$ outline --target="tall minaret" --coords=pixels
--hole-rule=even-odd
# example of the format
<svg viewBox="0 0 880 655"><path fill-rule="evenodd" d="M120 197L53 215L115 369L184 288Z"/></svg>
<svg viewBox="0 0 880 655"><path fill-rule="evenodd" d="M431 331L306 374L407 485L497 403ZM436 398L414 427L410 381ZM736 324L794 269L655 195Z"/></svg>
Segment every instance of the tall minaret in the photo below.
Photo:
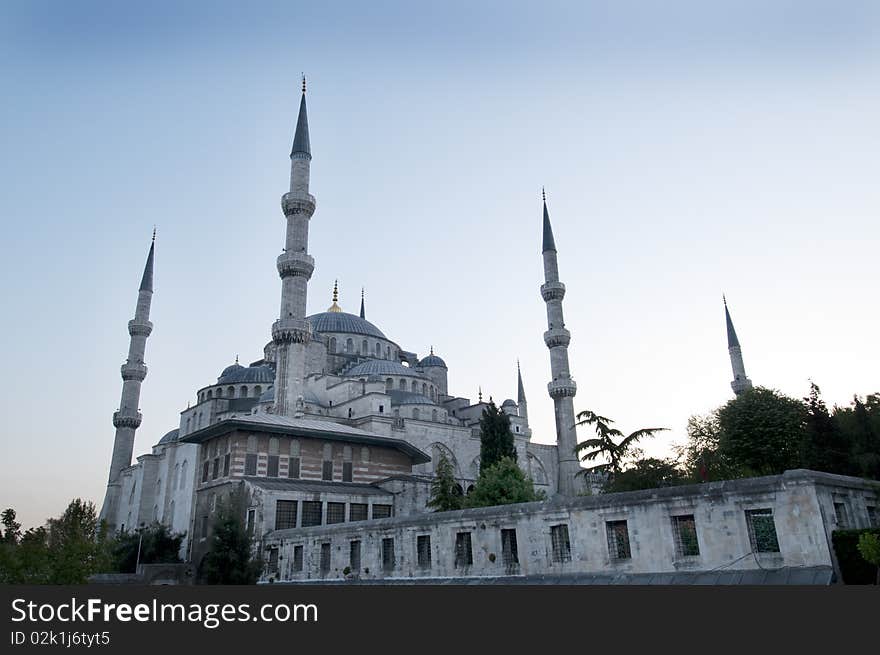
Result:
<svg viewBox="0 0 880 655"><path fill-rule="evenodd" d="M576 496L575 476L581 470L574 450L577 443L573 402L577 387L570 375L567 347L570 342L570 333L564 326L562 300L565 294L565 285L559 281L557 254L546 202L546 197L543 193L543 245L542 250L545 278L545 283L541 287L541 294L547 306L548 329L544 334L544 339L550 353L552 379L548 386L549 395L554 400L557 441L558 473L557 493L566 496Z"/></svg>
<svg viewBox="0 0 880 655"><path fill-rule="evenodd" d="M311 329L306 317L307 284L314 270L314 259L307 253L309 222L315 210L315 198L309 194L310 161L311 157L306 105L306 84L303 76L301 100L291 155L290 191L282 196L281 205L287 222L284 252L277 258L277 268L282 281L280 317L271 327L276 354L275 413L287 416L301 415L302 398L306 347L311 338Z"/></svg>
<svg viewBox="0 0 880 655"><path fill-rule="evenodd" d="M527 404L521 373L519 360L517 360L517 381L518 395L517 399L518 411L518 415L526 421L526 424L528 421Z"/></svg>
<svg viewBox="0 0 880 655"><path fill-rule="evenodd" d="M741 349L732 321L727 305L725 296L723 296L727 331L728 349L734 378L730 385L737 396L744 391L752 389L753 386L751 380L746 376Z"/></svg>
<svg viewBox="0 0 880 655"><path fill-rule="evenodd" d="M121 489L119 478L120 472L131 465L135 434L143 418L139 410L139 401L141 385L147 374L144 358L146 341L153 328L149 318L153 288L153 280L155 237L155 228L138 293L138 298L134 317L128 324L130 339L128 358L121 368L121 374L123 385L119 409L113 414L113 424L116 430L107 488L100 517L107 521L108 527L112 530L116 528L116 517Z"/></svg>

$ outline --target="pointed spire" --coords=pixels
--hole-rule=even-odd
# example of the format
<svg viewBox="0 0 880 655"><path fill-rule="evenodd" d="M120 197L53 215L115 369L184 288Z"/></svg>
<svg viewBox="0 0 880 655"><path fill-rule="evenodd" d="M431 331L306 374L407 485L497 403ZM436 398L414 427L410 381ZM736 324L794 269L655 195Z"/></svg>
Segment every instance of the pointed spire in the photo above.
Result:
<svg viewBox="0 0 880 655"><path fill-rule="evenodd" d="M305 94L306 88L305 76L303 74L302 83L302 95L291 154L291 159L296 155L305 155L311 159L309 134Z"/></svg>
<svg viewBox="0 0 880 655"><path fill-rule="evenodd" d="M525 401L524 387L521 374L520 365L519 359L517 359L517 371L518 393L518 397L517 401L519 405L520 404Z"/></svg>
<svg viewBox="0 0 880 655"><path fill-rule="evenodd" d="M360 310L360 317L361 319L365 319L365 315L364 294L364 288L362 287L361 301Z"/></svg>
<svg viewBox="0 0 880 655"><path fill-rule="evenodd" d="M542 186L543 210L543 239L542 252L551 251L556 251L555 243L550 222L549 214L546 201L546 194L544 189Z"/></svg>
<svg viewBox="0 0 880 655"><path fill-rule="evenodd" d="M156 231L155 227L154 227L152 240L139 289L141 291L153 292L153 281L154 255Z"/></svg>
<svg viewBox="0 0 880 655"><path fill-rule="evenodd" d="M740 346L726 302L726 298L723 293L723 299L725 311L726 324L727 330L728 348L739 347Z"/></svg>
<svg viewBox="0 0 880 655"><path fill-rule="evenodd" d="M337 303L338 299L338 280L334 280L334 285L332 297L332 303L327 312L341 312L343 311Z"/></svg>

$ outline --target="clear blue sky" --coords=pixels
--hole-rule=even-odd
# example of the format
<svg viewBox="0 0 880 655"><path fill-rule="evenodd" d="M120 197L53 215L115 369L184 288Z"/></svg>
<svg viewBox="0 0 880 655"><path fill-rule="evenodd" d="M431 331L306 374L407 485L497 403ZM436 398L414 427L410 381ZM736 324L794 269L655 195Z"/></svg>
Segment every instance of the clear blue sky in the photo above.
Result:
<svg viewBox="0 0 880 655"><path fill-rule="evenodd" d="M880 4L873 2L739 0L730 2L445 2L441 3L7 2L0 8L2 250L3 436L0 506L14 506L27 526L59 513L73 496L103 499L128 331L152 227L158 224L155 291L137 455L178 422L178 412L238 354L246 363L259 358L278 308L281 288L274 265L285 231L278 201L286 186L301 70L308 75L313 194L318 198L309 247L318 264L308 292L311 313L327 308L334 278L339 278L343 308L355 312L361 285L367 289L367 316L403 347L425 354L431 344L449 365L451 390L475 399L478 385L499 400L515 396L515 360L521 358L535 440L553 441L553 420L540 285L540 188L546 185L560 259L573 374L580 388L574 405L617 419L622 429L669 426L647 449L661 455L684 436L688 415L709 411L731 397L721 295L727 293L752 381L801 397L815 378L831 405L880 389L878 274L880 134Z"/></svg>

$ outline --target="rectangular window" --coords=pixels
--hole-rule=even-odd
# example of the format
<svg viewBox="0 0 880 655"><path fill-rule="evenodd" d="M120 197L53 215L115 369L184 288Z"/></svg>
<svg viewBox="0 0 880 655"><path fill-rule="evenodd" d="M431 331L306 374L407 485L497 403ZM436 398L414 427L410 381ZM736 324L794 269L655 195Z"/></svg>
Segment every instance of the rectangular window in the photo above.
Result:
<svg viewBox="0 0 880 655"><path fill-rule="evenodd" d="M349 565L352 572L356 572L360 570L361 566L361 540L354 540L350 542L350 561Z"/></svg>
<svg viewBox="0 0 880 655"><path fill-rule="evenodd" d="M302 517L301 521L302 527L317 526L322 524L322 501L302 501Z"/></svg>
<svg viewBox="0 0 880 655"><path fill-rule="evenodd" d="M327 524L333 524L345 522L345 503L333 502L327 502Z"/></svg>
<svg viewBox="0 0 880 655"><path fill-rule="evenodd" d="M353 471L352 462L343 462L342 478L343 482L352 482L352 473Z"/></svg>
<svg viewBox="0 0 880 655"><path fill-rule="evenodd" d="M368 505L365 503L351 503L349 506L349 521L363 521L368 519Z"/></svg>
<svg viewBox="0 0 880 655"><path fill-rule="evenodd" d="M267 477L278 477L279 463L279 456L275 455L268 456L267 469Z"/></svg>
<svg viewBox="0 0 880 655"><path fill-rule="evenodd" d="M293 562L293 572L301 572L303 569L303 545L298 545L294 547Z"/></svg>
<svg viewBox="0 0 880 655"><path fill-rule="evenodd" d="M332 460L324 460L322 468L322 479L326 481L333 481L333 464Z"/></svg>
<svg viewBox="0 0 880 655"><path fill-rule="evenodd" d="M296 479L300 478L300 457L290 457L288 460L289 464L288 469L288 477Z"/></svg>
<svg viewBox="0 0 880 655"><path fill-rule="evenodd" d="M378 519L387 518L391 517L391 505L379 504L372 504L372 519Z"/></svg>
<svg viewBox="0 0 880 655"><path fill-rule="evenodd" d="M608 545L609 555L612 560L625 560L631 558L631 554L627 523L626 519L619 521L606 521L606 532Z"/></svg>
<svg viewBox="0 0 880 655"><path fill-rule="evenodd" d="M502 555L502 562L508 571L516 569L519 565L516 533L516 529L501 529Z"/></svg>
<svg viewBox="0 0 880 655"><path fill-rule="evenodd" d="M552 562L566 562L571 560L571 551L568 528L568 524L562 524L551 526L551 535L552 557Z"/></svg>
<svg viewBox="0 0 880 655"><path fill-rule="evenodd" d="M431 540L430 535L419 535L417 538L417 563L420 568L426 569L431 567Z"/></svg>
<svg viewBox="0 0 880 655"><path fill-rule="evenodd" d="M867 505L866 507L868 518L869 523L869 527L880 527L880 523L878 523L878 518L876 506L872 505Z"/></svg>
<svg viewBox="0 0 880 655"><path fill-rule="evenodd" d="M278 500L276 503L276 507L275 530L296 528L297 519L297 500Z"/></svg>
<svg viewBox="0 0 880 655"><path fill-rule="evenodd" d="M253 453L245 455L245 475L250 476L255 476L257 472L257 454Z"/></svg>
<svg viewBox="0 0 880 655"><path fill-rule="evenodd" d="M835 502L834 505L835 516L838 529L845 529L849 527L849 524L846 504L842 502Z"/></svg>
<svg viewBox="0 0 880 655"><path fill-rule="evenodd" d="M254 534L255 524L255 510L250 508L247 512L246 528L247 534L251 536Z"/></svg>
<svg viewBox="0 0 880 655"><path fill-rule="evenodd" d="M320 571L325 574L329 572L331 567L331 545L329 542L321 543Z"/></svg>
<svg viewBox="0 0 880 655"><path fill-rule="evenodd" d="M471 532L461 532L456 534L455 549L455 558L454 567L461 568L469 566L473 564L473 556L471 544Z"/></svg>
<svg viewBox="0 0 880 655"><path fill-rule="evenodd" d="M693 515L672 516L672 524L676 553L676 557L692 557L700 554L695 523L695 519Z"/></svg>
<svg viewBox="0 0 880 655"><path fill-rule="evenodd" d="M230 461L231 457L230 453L226 453L224 457L223 470L223 477L228 477L230 470Z"/></svg>
<svg viewBox="0 0 880 655"><path fill-rule="evenodd" d="M388 571L392 571L395 565L394 538L382 538L382 560L383 570Z"/></svg>
<svg viewBox="0 0 880 655"><path fill-rule="evenodd" d="M770 508L764 508L745 511L751 545L753 552L759 553L764 552L780 552L772 509Z"/></svg>
<svg viewBox="0 0 880 655"><path fill-rule="evenodd" d="M208 516L203 516L201 523L201 534L202 538L207 538L208 534Z"/></svg>
<svg viewBox="0 0 880 655"><path fill-rule="evenodd" d="M216 457L213 461L212 475L211 478L213 481L219 477L220 467L220 458Z"/></svg>
<svg viewBox="0 0 880 655"><path fill-rule="evenodd" d="M278 569L279 553L279 548L269 548L268 569L268 573L277 573Z"/></svg>
<svg viewBox="0 0 880 655"><path fill-rule="evenodd" d="M202 479L202 483L206 483L208 481L209 477L209 461L205 460L203 464Z"/></svg>

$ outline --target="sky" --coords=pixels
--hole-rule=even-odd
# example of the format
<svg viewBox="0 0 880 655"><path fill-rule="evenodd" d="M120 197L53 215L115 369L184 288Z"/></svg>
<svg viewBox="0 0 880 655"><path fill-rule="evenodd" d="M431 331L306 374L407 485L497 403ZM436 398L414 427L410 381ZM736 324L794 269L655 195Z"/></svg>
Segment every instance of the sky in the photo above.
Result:
<svg viewBox="0 0 880 655"><path fill-rule="evenodd" d="M466 397L516 398L516 358L520 358L534 441L555 440L541 283L541 187L545 187L559 255L572 375L579 385L574 407L612 417L625 433L643 427L669 427L644 446L647 455L666 456L685 439L688 416L707 413L732 398L721 293L726 293L752 382L801 398L815 380L829 405L848 405L854 396L880 391L877 243L880 238L880 4L866 1L476 2L33 2L5 2L0 10L0 173L4 239L0 240L0 335L5 363L0 505L15 508L26 528L59 514L73 497L103 501L130 321L153 226L158 228L152 322L135 455L143 454L179 421L179 412L238 355L245 364L260 358L279 308L280 284L275 267L286 229L279 202L289 180L289 156L303 72L307 75L313 193L318 199L308 244L317 266L309 286L309 313L326 310L337 278L342 308L355 314L364 286L367 318L405 349L425 355L431 346L448 363L450 392Z"/></svg>

